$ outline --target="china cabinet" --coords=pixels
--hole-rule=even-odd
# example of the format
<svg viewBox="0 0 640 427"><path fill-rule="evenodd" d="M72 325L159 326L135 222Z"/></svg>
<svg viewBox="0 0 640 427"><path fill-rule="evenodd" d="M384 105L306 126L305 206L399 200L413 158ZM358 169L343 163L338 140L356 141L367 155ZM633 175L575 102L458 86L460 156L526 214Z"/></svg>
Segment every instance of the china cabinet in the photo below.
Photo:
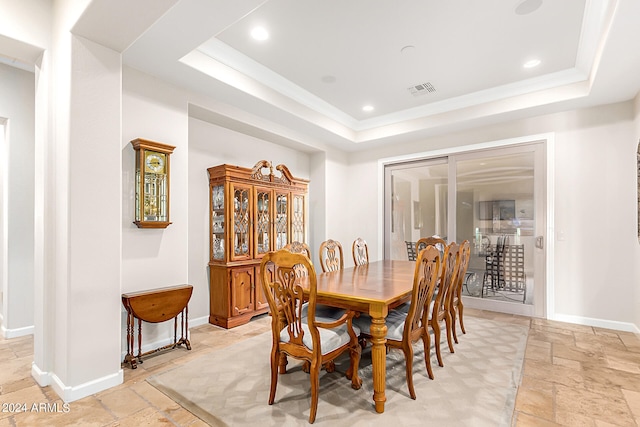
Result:
<svg viewBox="0 0 640 427"><path fill-rule="evenodd" d="M210 310L209 323L228 328L247 323L253 316L267 312L268 306L259 280L261 258L270 250L279 250L292 241L306 242L308 180L293 177L285 165L272 166L270 162L262 160L252 168L247 168L225 164L208 168L210 207L209 211L210 231Z"/></svg>

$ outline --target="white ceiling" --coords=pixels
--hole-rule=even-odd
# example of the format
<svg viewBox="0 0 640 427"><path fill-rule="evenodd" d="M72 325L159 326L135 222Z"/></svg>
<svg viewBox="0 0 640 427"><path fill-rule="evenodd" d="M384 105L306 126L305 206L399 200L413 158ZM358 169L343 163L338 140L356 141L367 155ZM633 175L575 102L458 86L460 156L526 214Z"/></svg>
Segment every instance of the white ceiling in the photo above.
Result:
<svg viewBox="0 0 640 427"><path fill-rule="evenodd" d="M191 106L190 115L259 137L311 151L333 145L349 152L386 144L409 141L481 125L564 110L630 100L640 91L640 2L632 0L403 0L395 3L383 0L162 0L93 0L73 32L123 52L123 63L204 95ZM255 25L263 25L271 35L267 41L257 42L248 35ZM414 96L408 88L429 82L436 91ZM538 57L542 64L530 70L522 67L524 61ZM366 103L375 107L371 113L361 110ZM127 35L117 28L130 28Z"/></svg>

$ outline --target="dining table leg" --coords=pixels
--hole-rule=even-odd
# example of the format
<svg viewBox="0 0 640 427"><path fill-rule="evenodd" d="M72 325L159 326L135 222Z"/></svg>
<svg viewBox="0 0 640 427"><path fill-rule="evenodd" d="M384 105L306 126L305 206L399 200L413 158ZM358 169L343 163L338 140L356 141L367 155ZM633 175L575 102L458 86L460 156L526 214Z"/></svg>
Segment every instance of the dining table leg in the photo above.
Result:
<svg viewBox="0 0 640 427"><path fill-rule="evenodd" d="M372 350L371 348L373 384L374 392L373 398L375 406L376 412L383 413L386 400L385 390L386 386L386 340L387 328L385 320L386 312L386 306L380 313L370 313L371 319L371 326L370 330L371 334Z"/></svg>

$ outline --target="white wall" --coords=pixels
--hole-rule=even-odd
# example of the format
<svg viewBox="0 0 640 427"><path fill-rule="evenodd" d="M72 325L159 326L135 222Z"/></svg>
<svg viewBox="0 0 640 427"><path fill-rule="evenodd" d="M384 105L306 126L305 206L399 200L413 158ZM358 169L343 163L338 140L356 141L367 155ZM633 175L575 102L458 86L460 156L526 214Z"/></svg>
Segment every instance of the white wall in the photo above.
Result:
<svg viewBox="0 0 640 427"><path fill-rule="evenodd" d="M640 121L640 94L638 94L634 101L634 140L638 144L640 144ZM640 290L638 286L632 286L633 292L633 296L630 298L635 308L636 307L640 307ZM634 321L635 325L640 326L640 310L635 309L634 312L635 317ZM638 185L640 188L640 176L638 176ZM640 236L639 241L636 247L640 248ZM636 215L640 215L640 211L636 210ZM638 262L637 262L633 264L638 268ZM640 199L640 193L636 196ZM636 146L636 153L639 147ZM639 234L640 230L637 230ZM638 223L636 219L636 224ZM636 256L636 260L638 259Z"/></svg>
<svg viewBox="0 0 640 427"><path fill-rule="evenodd" d="M634 129L633 102L624 103L521 120L414 142L350 155L349 160L350 179L356 179L361 183L376 182L378 175L378 160L383 158L550 132L555 132L555 212L555 230L564 232L564 240L555 242L555 258L549 261L555 265L554 290L555 311L548 314L552 318L580 323L622 328L638 327L637 298L621 298L621 295L634 295L640 279L640 248L638 244L636 228L636 153L638 138L638 124ZM349 221L355 223L361 219L357 214L363 204L370 203L370 196L363 192L354 192L346 210L353 213ZM382 238L380 227L372 223L362 234ZM382 212L376 211L379 220Z"/></svg>
<svg viewBox="0 0 640 427"><path fill-rule="evenodd" d="M33 333L34 264L34 152L35 77L33 73L6 65L0 63L0 118L6 118L7 139L3 154L9 155L3 162L7 193L5 210L7 214L6 235L1 237L6 240L6 268L3 272L7 280L3 289L2 332L5 337L13 337Z"/></svg>
<svg viewBox="0 0 640 427"><path fill-rule="evenodd" d="M124 68L122 82L122 135L121 144L122 166L122 208L121 217L122 239L122 253L121 292L125 293L188 283L188 181L187 177L189 144L188 137L187 97L185 93L150 76L128 68ZM170 225L165 229L139 229L134 223L134 208L135 154L130 142L137 138L143 138L171 145L176 147L170 157ZM152 348L158 340L168 343L173 337L173 327L166 324L146 324L142 343L147 346L143 350ZM121 339L123 355L126 352L126 317L124 308L120 303L122 330Z"/></svg>

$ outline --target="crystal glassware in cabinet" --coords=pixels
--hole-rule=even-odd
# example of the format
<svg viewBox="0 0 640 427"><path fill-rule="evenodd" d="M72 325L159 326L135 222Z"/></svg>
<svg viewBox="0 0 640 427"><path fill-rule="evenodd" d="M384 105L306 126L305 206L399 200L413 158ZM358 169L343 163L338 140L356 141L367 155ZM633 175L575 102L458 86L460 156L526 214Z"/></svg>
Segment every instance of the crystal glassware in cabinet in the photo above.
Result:
<svg viewBox="0 0 640 427"><path fill-rule="evenodd" d="M211 257L216 260L224 260L224 229L225 221L224 198L224 185L217 185L212 186L211 203L211 240L212 244L211 253Z"/></svg>

